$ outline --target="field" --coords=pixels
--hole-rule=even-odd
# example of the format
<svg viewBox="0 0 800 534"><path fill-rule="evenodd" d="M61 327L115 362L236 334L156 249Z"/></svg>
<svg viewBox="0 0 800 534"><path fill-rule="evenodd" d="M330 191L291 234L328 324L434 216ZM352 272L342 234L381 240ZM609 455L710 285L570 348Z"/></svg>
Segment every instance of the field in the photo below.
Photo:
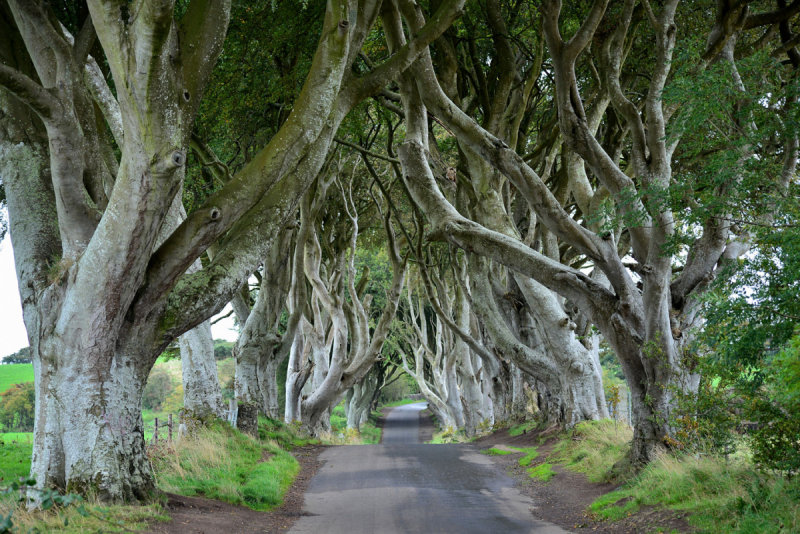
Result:
<svg viewBox="0 0 800 534"><path fill-rule="evenodd" d="M14 384L34 381L33 364L7 364L5 365L0 365L0 392L4 391Z"/></svg>

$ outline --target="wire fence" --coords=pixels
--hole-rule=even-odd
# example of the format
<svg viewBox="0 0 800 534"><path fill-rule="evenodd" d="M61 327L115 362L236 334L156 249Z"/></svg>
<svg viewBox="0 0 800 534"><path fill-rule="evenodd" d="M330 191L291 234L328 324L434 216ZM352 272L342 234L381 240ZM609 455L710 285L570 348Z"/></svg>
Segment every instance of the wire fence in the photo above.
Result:
<svg viewBox="0 0 800 534"><path fill-rule="evenodd" d="M171 413L164 417L156 417L151 424L145 424L145 431L152 427L152 436L148 443L155 445L162 443L172 443L174 439L185 434L187 430L185 423L181 422L175 428L175 422L180 421L180 417L175 417ZM231 399L227 408L223 412L223 419L236 429L238 415L238 407L235 399Z"/></svg>

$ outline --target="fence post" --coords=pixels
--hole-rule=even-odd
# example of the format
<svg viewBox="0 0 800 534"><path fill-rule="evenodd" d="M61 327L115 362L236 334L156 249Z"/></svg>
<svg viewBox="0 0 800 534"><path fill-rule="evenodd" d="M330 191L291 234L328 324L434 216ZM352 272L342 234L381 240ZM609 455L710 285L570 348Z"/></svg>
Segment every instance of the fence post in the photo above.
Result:
<svg viewBox="0 0 800 534"><path fill-rule="evenodd" d="M154 423L155 423L154 430L153 440L156 445L158 444L158 429L159 425L158 422L158 418L155 418Z"/></svg>
<svg viewBox="0 0 800 534"><path fill-rule="evenodd" d="M168 438L170 443L172 443L173 437L173 415L170 413L168 416Z"/></svg>
<svg viewBox="0 0 800 534"><path fill-rule="evenodd" d="M632 407L630 389L629 387L627 391L627 395L628 413L629 425L632 426Z"/></svg>

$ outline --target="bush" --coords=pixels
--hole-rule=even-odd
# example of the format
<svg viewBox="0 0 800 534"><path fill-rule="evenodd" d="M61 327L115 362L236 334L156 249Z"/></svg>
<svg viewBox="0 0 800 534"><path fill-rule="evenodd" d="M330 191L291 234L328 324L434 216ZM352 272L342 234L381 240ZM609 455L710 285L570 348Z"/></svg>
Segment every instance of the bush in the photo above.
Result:
<svg viewBox="0 0 800 534"><path fill-rule="evenodd" d="M156 411L160 411L163 405L175 388L170 373L165 369L157 366L151 371L144 389L142 402L145 409Z"/></svg>
<svg viewBox="0 0 800 534"><path fill-rule="evenodd" d="M235 342L231 342L220 339L216 339L214 342L214 352L215 360L219 361L224 360L232 356L232 350Z"/></svg>
<svg viewBox="0 0 800 534"><path fill-rule="evenodd" d="M34 382L26 382L19 384L15 384L5 391L0 394L0 422L6 430L29 431L33 429L34 420L35 394Z"/></svg>
<svg viewBox="0 0 800 534"><path fill-rule="evenodd" d="M765 384L751 402L748 416L754 421L758 421L758 428L751 436L751 444L754 461L765 467L789 474L800 472L800 399L800 335L796 335L791 341L788 347L782 351L774 358L766 376Z"/></svg>

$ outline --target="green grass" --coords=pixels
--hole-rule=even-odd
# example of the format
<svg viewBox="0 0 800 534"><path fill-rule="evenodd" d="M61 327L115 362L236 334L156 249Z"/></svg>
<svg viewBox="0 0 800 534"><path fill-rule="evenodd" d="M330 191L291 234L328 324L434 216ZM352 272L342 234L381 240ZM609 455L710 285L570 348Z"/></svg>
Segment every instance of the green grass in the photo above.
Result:
<svg viewBox="0 0 800 534"><path fill-rule="evenodd" d="M0 442L14 442L31 444L33 441L33 432L5 432L7 433L0 432Z"/></svg>
<svg viewBox="0 0 800 534"><path fill-rule="evenodd" d="M270 440L276 442L283 448L287 450L291 450L295 448L320 443L319 440L299 435L297 427L291 425L287 425L282 421L265 417L260 415L258 419L259 423L259 438L263 440Z"/></svg>
<svg viewBox="0 0 800 534"><path fill-rule="evenodd" d="M614 466L626 458L632 437L632 429L626 425L606 419L598 421L587 421L579 424L565 435L554 447L549 459L558 462L573 471L586 474L589 480L593 482L610 482L629 473L615 471Z"/></svg>
<svg viewBox="0 0 800 534"><path fill-rule="evenodd" d="M283 449L274 441L260 441L232 429L223 423L216 423L212 427L199 430L196 436L182 439L176 446L176 454L167 454L155 460L154 465L160 488L166 491L188 496L200 495L238 505L244 505L257 510L268 510L282 503L283 496L299 470L299 465L292 455Z"/></svg>
<svg viewBox="0 0 800 534"><path fill-rule="evenodd" d="M165 522L170 520L159 502L146 505L124 505L104 506L93 500L84 503L85 508L96 516L82 517L74 507L53 509L47 511L35 510L27 510L25 506L21 506L13 499L5 498L0 501L0 516L11 516L15 531L20 533L31 532L70 534L79 534L133 531L137 532L147 530L149 524L155 521ZM97 516L105 517L105 522Z"/></svg>
<svg viewBox="0 0 800 534"><path fill-rule="evenodd" d="M513 426L509 428L508 433L511 436L518 436L529 431L535 430L538 426L538 422L534 421L528 421L521 424Z"/></svg>
<svg viewBox="0 0 800 534"><path fill-rule="evenodd" d="M536 447L529 447L531 448L518 449L526 454L518 460L519 466L525 467L529 466L535 458L539 457L539 453Z"/></svg>
<svg viewBox="0 0 800 534"><path fill-rule="evenodd" d="M21 383L34 381L33 364L7 364L0 366L0 393L8 389L11 385Z"/></svg>
<svg viewBox="0 0 800 534"><path fill-rule="evenodd" d="M485 450L483 450L480 452L487 455L496 456L514 454L514 451L510 451L496 448L493 447Z"/></svg>
<svg viewBox="0 0 800 534"><path fill-rule="evenodd" d="M556 444L548 460L561 463L568 469L586 474L591 482L611 481L624 483L619 489L597 499L589 508L590 512L602 519L619 520L637 512L642 506L663 507L687 515L689 523L701 533L760 534L780 534L800 531L800 477L789 480L756 469L745 455L731 460L712 455L701 456L664 454L637 473L628 467L626 461L631 435L629 427L606 420L580 423Z"/></svg>
<svg viewBox="0 0 800 534"><path fill-rule="evenodd" d="M336 445L345 444L379 444L381 437L381 429L376 426L377 417L383 415L378 411L373 411L365 424L357 431L353 429L348 429L346 415L343 402L332 410L330 419L331 423L332 434L328 439L322 440L327 443Z"/></svg>
<svg viewBox="0 0 800 534"><path fill-rule="evenodd" d="M12 443L6 440L3 445L0 445L0 487L5 486L7 482L18 480L21 477L27 477L30 472L32 445L31 443Z"/></svg>
<svg viewBox="0 0 800 534"><path fill-rule="evenodd" d="M549 463L543 463L536 466L529 468L527 471L530 477L545 482L551 479L556 473L553 469L553 465Z"/></svg>
<svg viewBox="0 0 800 534"><path fill-rule="evenodd" d="M661 506L690 514L689 522L702 532L726 532L740 534L762 534L800 532L800 480L790 480L755 471L747 462L726 460L722 458L664 455L649 465L619 490L603 496L591 505L590 510L598 516L612 520L622 518L644 506Z"/></svg>

